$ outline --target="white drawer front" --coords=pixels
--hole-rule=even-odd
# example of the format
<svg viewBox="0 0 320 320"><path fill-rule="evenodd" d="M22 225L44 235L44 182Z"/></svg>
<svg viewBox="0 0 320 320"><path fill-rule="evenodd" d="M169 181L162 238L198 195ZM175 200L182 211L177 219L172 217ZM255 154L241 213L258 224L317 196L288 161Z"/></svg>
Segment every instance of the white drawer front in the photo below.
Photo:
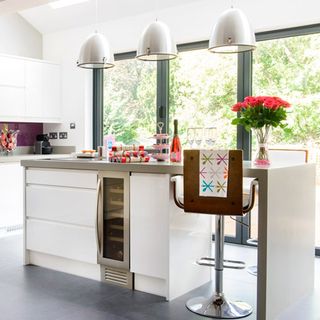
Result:
<svg viewBox="0 0 320 320"><path fill-rule="evenodd" d="M58 186L72 187L83 188L87 188L96 189L97 185L97 173L88 171L67 170L43 169L28 169L26 173L26 180L27 184L36 184Z"/></svg>
<svg viewBox="0 0 320 320"><path fill-rule="evenodd" d="M36 218L60 222L70 223L84 226L95 227L97 200L96 190L73 188L57 187L37 185L28 185L26 188L26 216Z"/></svg>
<svg viewBox="0 0 320 320"><path fill-rule="evenodd" d="M27 238L26 247L27 249L75 260L91 263L97 263L97 250L95 236L95 229L91 228L68 225L58 223L42 221L31 219L27 219Z"/></svg>

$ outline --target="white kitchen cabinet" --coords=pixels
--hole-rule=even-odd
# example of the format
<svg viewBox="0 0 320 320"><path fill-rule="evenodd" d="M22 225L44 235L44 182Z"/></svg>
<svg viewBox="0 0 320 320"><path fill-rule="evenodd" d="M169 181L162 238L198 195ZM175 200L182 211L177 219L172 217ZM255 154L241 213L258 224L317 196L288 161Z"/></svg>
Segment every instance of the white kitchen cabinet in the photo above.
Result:
<svg viewBox="0 0 320 320"><path fill-rule="evenodd" d="M93 212L96 207L97 192L93 189L86 189L61 187L34 185L28 185L26 188L26 207L27 217L74 224L82 226L95 227L96 218Z"/></svg>
<svg viewBox="0 0 320 320"><path fill-rule="evenodd" d="M131 271L135 273L135 289L163 296L171 300L209 281L210 277L210 268L202 268L195 263L200 257L210 255L211 216L198 214L186 214L174 204L172 197L172 185L170 181L171 175L165 174L132 173L130 179L130 197Z"/></svg>
<svg viewBox="0 0 320 320"><path fill-rule="evenodd" d="M164 279L168 278L168 273L169 229L169 201L170 174L137 174L133 173L130 180L130 194L131 220L130 224L131 238L131 272L153 277Z"/></svg>
<svg viewBox="0 0 320 320"><path fill-rule="evenodd" d="M25 97L26 103L26 117L44 122L59 122L61 116L61 112L60 73L60 66L55 64L41 61L29 61L27 59L25 63L26 69Z"/></svg>
<svg viewBox="0 0 320 320"><path fill-rule="evenodd" d="M134 273L134 289L141 291L159 295L171 300L209 281L210 277L210 268L201 268L194 263L199 257L210 255L211 215L186 214L174 204L172 197L171 174L164 174L125 172L117 172L120 167L116 166L109 171L79 170L40 168L34 167L26 168L25 219L25 264L33 264L94 279L101 281L101 276L107 280L111 276L105 273L110 267L126 270L129 261L129 271ZM126 232L128 224L130 236ZM121 169L127 167L121 165ZM126 251L129 246L130 252Z"/></svg>
<svg viewBox="0 0 320 320"><path fill-rule="evenodd" d="M58 65L47 63L43 63L42 67L43 89L43 119L50 119L59 121L61 114L61 91L60 87L61 85L60 72L60 68Z"/></svg>
<svg viewBox="0 0 320 320"><path fill-rule="evenodd" d="M26 76L25 87L26 112L26 117L37 118L41 118L43 114L42 110L43 106L43 94L42 90L43 84L43 80L42 71L43 67L42 63L35 61L25 61Z"/></svg>
<svg viewBox="0 0 320 320"><path fill-rule="evenodd" d="M4 56L0 55L0 117L2 121L19 121L34 122L55 123L61 121L61 86L60 65L53 63L44 61L18 57Z"/></svg>
<svg viewBox="0 0 320 320"><path fill-rule="evenodd" d="M87 171L55 169L26 169L25 206L25 218L26 238L25 243L27 263L33 263L30 259L29 251L35 252L47 255L65 258L75 261L93 264L97 264L96 225L97 203L97 172L91 171Z"/></svg>
<svg viewBox="0 0 320 320"><path fill-rule="evenodd" d="M0 216L0 228L4 231L17 228L22 227L23 219L23 170L19 162L15 163L0 163L0 193L1 197Z"/></svg>
<svg viewBox="0 0 320 320"><path fill-rule="evenodd" d="M5 86L18 87L23 88L25 85L25 70L24 63L25 63L24 59L17 57L4 56L0 56L0 86Z"/></svg>
<svg viewBox="0 0 320 320"><path fill-rule="evenodd" d="M24 88L5 86L0 86L0 118L2 121L6 119L10 121L14 121L16 119L21 119L21 120L25 118L25 92Z"/></svg>
<svg viewBox="0 0 320 320"><path fill-rule="evenodd" d="M4 118L9 120L13 120L17 118L25 117L25 72L24 60L17 58L10 57L6 56L0 56L0 116L1 120Z"/></svg>
<svg viewBox="0 0 320 320"><path fill-rule="evenodd" d="M26 249L35 251L69 259L96 264L97 262L97 249L95 237L95 232L94 228L89 228L67 224L32 219L28 219L26 226Z"/></svg>
<svg viewBox="0 0 320 320"><path fill-rule="evenodd" d="M83 170L68 170L60 169L62 170L50 169L40 169L36 168L34 169L28 169L26 172L26 180L27 184L45 185L56 186L71 187L78 188L95 189L97 185L97 173L95 172Z"/></svg>

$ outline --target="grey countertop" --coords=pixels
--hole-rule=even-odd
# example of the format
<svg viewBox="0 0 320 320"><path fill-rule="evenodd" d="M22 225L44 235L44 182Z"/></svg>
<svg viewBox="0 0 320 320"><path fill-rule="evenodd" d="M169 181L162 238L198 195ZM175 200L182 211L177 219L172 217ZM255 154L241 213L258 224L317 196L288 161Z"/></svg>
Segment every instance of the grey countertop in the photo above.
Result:
<svg viewBox="0 0 320 320"><path fill-rule="evenodd" d="M52 154L48 155L38 154L23 154L19 155L16 155L0 156L0 164L6 163L10 163L19 162L23 160L37 160L46 158L50 158L49 157L53 159L60 158L64 158L70 156L67 154Z"/></svg>
<svg viewBox="0 0 320 320"><path fill-rule="evenodd" d="M61 169L89 170L102 171L118 171L127 172L154 173L183 174L183 163L158 162L154 161L147 163L128 163L124 164L118 163L111 163L105 160L91 159L79 159L67 157L63 158L62 155L56 155L54 160L52 155L49 155L36 160L22 159L21 166L27 167ZM258 177L265 174L269 171L296 166L305 165L315 165L313 164L299 164L281 163L273 164L268 167L256 167L251 161L244 161L244 176L254 176Z"/></svg>
<svg viewBox="0 0 320 320"><path fill-rule="evenodd" d="M49 158L53 159L70 157L70 154L75 151L75 147L73 146L52 146L53 148L53 153L48 155L40 154L33 154L33 148L32 146L28 146L26 147L18 147L13 151L13 155L11 152L7 155L0 155L0 164L7 163L13 163L17 162L18 163L22 160L33 160Z"/></svg>
<svg viewBox="0 0 320 320"><path fill-rule="evenodd" d="M124 164L118 163L111 163L105 160L89 159L61 158L63 159L51 159L48 156L47 159L29 160L25 160L21 161L22 166L27 167L47 168L66 169L86 170L107 171L137 172L146 173L160 173L179 174L183 174L183 165L179 163L160 162L154 161L147 163L128 163Z"/></svg>

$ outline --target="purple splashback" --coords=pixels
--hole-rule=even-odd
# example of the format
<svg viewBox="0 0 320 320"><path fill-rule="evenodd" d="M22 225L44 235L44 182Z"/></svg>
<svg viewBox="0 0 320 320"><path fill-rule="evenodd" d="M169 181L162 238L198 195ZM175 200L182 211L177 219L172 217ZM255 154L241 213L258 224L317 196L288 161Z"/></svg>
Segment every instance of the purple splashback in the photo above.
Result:
<svg viewBox="0 0 320 320"><path fill-rule="evenodd" d="M13 123L7 122L9 123L0 122L0 130L3 129L4 125L8 125L8 128L14 130L18 130L20 131L18 135L17 142L17 146L33 146L36 139L36 135L39 134L43 133L43 124L41 123Z"/></svg>

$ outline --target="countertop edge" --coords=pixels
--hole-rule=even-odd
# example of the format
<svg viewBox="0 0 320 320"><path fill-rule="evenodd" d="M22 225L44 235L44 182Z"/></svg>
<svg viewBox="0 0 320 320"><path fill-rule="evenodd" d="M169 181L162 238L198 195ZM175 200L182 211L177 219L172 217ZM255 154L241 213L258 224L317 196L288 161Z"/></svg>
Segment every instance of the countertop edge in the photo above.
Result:
<svg viewBox="0 0 320 320"><path fill-rule="evenodd" d="M0 159L0 165L5 164L15 163L19 163L22 161L32 161L44 159L49 157L53 159L55 159L64 158L69 156L69 154L51 154L47 155L41 154L20 154L22 155L8 156L1 156Z"/></svg>
<svg viewBox="0 0 320 320"><path fill-rule="evenodd" d="M179 175L183 174L183 164L181 163L158 162L140 163L128 163L124 164L118 163L112 163L102 160L103 161L95 160L84 160L80 161L76 159L59 159L59 157L51 160L49 156L47 159L21 160L21 166L29 168L65 169L76 170L108 171L128 172L139 173L148 173L169 174L173 175L175 174ZM250 161L244 161L244 176L258 177L265 177L270 171L293 168L299 166L314 166L314 164L284 164L261 168L262 167L254 167Z"/></svg>
<svg viewBox="0 0 320 320"><path fill-rule="evenodd" d="M183 164L156 163L131 163L123 164L117 163L99 162L95 161L95 162L86 161L82 162L72 161L59 161L59 158L54 160L22 160L21 165L28 168L36 168L59 169L84 170L103 171L133 172L140 173L147 173L170 174L183 174Z"/></svg>

